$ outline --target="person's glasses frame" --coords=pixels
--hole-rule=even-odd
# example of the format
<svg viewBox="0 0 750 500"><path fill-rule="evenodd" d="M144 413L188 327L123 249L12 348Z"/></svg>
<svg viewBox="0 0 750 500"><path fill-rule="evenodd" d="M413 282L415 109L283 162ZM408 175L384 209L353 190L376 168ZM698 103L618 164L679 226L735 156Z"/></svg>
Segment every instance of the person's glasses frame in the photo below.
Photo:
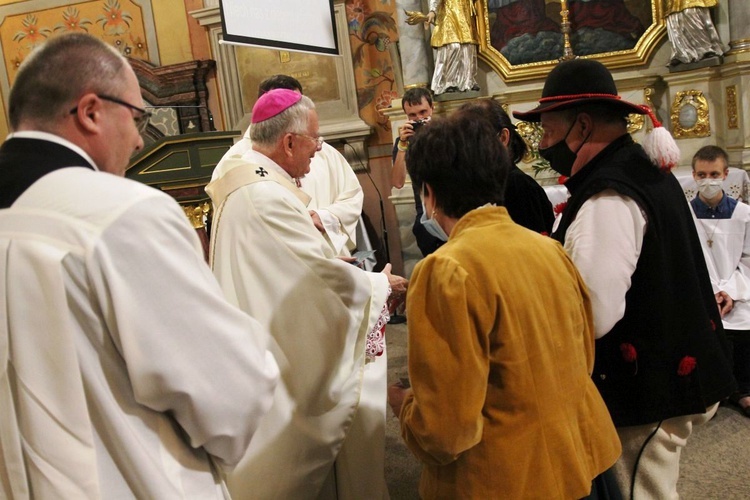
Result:
<svg viewBox="0 0 750 500"><path fill-rule="evenodd" d="M324 137L322 136L315 137L304 134L291 132L291 134L304 137L309 139L315 142L317 148L321 148L324 142Z"/></svg>
<svg viewBox="0 0 750 500"><path fill-rule="evenodd" d="M139 113L133 116L136 127L141 134L145 131L149 123L150 118L152 117L152 113L142 108L133 105L122 100L108 95L100 94L96 94L98 98L107 101L126 107L133 111ZM77 106L70 110L70 114L76 114L78 110Z"/></svg>

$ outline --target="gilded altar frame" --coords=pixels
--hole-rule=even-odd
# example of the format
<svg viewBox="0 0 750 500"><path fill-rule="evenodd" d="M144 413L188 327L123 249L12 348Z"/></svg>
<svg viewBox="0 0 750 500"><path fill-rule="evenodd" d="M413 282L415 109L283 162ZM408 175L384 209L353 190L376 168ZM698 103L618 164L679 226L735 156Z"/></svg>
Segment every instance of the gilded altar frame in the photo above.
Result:
<svg viewBox="0 0 750 500"><path fill-rule="evenodd" d="M496 3L491 0L476 0L477 14L477 23L479 42L478 52L480 58L487 62L494 71L498 73L505 82L510 82L544 78L559 61L563 54L562 49L557 55L545 60L516 64L511 63L502 53L493 46L491 38L491 14L487 3ZM650 24L643 23L644 31L638 38L633 49L605 51L579 56L585 58L592 58L598 60L610 68L618 68L641 65L645 64L658 44L666 34L663 0L642 0L645 4L640 7L645 11L650 4ZM544 4L547 11L554 10L554 4L559 3L544 0ZM629 4L634 4L638 0L625 0ZM506 0L502 3L508 4Z"/></svg>
<svg viewBox="0 0 750 500"><path fill-rule="evenodd" d="M673 136L677 139L709 137L711 135L709 111L709 104L703 92L699 90L689 90L677 92L671 105L670 116Z"/></svg>

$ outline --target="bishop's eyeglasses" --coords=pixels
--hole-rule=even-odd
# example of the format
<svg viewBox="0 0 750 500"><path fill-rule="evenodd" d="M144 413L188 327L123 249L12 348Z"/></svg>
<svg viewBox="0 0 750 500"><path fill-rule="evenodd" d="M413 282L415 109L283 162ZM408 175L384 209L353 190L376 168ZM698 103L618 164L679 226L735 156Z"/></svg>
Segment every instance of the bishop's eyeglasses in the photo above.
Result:
<svg viewBox="0 0 750 500"><path fill-rule="evenodd" d="M290 132L294 135L301 136L311 140L315 142L317 148L321 148L323 143L324 143L324 137L320 136L314 137L309 135L298 133Z"/></svg>

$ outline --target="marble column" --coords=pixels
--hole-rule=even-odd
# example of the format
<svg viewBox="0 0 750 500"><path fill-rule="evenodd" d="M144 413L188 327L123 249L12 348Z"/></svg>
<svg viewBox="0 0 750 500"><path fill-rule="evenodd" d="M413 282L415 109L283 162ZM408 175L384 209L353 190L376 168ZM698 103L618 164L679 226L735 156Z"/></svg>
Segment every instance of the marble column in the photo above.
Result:
<svg viewBox="0 0 750 500"><path fill-rule="evenodd" d="M429 52L429 46L425 38L425 30L423 24L411 26L406 23L406 16L404 11L422 11L421 0L396 0L396 6L399 35L399 47L404 88L406 89L418 86L429 86L431 78L431 58Z"/></svg>
<svg viewBox="0 0 750 500"><path fill-rule="evenodd" d="M730 53L742 51L746 51L750 49L750 8L748 8L748 0L729 0L729 5Z"/></svg>

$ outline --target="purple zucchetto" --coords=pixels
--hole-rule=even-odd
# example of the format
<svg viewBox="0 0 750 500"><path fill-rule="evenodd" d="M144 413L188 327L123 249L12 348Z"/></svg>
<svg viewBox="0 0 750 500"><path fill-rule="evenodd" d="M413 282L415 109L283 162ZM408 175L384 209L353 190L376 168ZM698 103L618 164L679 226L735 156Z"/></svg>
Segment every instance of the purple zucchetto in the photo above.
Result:
<svg viewBox="0 0 750 500"><path fill-rule="evenodd" d="M302 95L298 92L286 89L273 89L260 96L253 107L251 123L258 123L264 121L277 115L289 108L301 100Z"/></svg>

